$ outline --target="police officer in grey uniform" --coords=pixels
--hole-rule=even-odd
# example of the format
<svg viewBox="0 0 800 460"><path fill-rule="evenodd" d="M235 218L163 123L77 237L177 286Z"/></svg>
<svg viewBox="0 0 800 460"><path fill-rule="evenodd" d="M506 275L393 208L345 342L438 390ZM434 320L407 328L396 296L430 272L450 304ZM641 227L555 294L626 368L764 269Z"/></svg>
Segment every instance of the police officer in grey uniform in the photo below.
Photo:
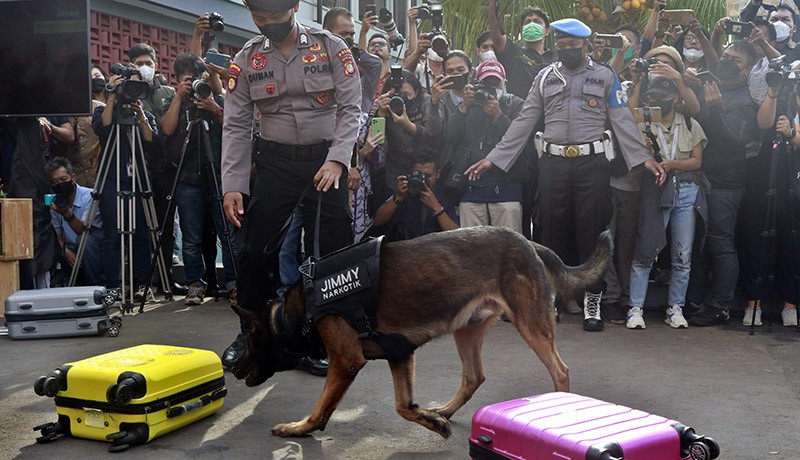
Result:
<svg viewBox="0 0 800 460"><path fill-rule="evenodd" d="M266 307L280 286L277 250L264 252L269 242L277 247L279 230L295 208L304 190L309 189L302 203L307 249L313 248L314 226L318 195L322 192L321 211L320 253L324 255L352 243L346 172L357 136L361 94L358 71L350 50L343 40L326 31L303 27L295 18L298 0L244 0L262 34L248 41L232 61L224 115L222 155L222 183L226 217L239 228L238 242L241 252L239 259L238 302L240 307L253 311ZM245 346L241 335L223 354L223 362L238 377L236 365ZM250 155L254 107L261 113L260 138L256 155ZM255 163L255 175L251 184L251 163Z"/></svg>
<svg viewBox="0 0 800 460"><path fill-rule="evenodd" d="M592 61L588 56L590 28L576 19L563 19L550 24L555 33L558 61L542 70L535 79L521 112L511 125L500 143L482 160L471 166L466 172L472 181L493 166L508 171L521 153L535 125L543 116L545 124L543 151L539 163L538 213L536 223L540 227L542 243L552 249L564 259L576 245L580 261L586 261L592 252L598 235L606 229L612 214L610 179L602 135L608 121L616 135L619 147L629 169L642 165L655 174L660 183L666 178L665 173L646 148L630 112L623 100L619 79L611 69ZM603 285L601 281L585 292L584 331L600 331L604 328L599 309Z"/></svg>

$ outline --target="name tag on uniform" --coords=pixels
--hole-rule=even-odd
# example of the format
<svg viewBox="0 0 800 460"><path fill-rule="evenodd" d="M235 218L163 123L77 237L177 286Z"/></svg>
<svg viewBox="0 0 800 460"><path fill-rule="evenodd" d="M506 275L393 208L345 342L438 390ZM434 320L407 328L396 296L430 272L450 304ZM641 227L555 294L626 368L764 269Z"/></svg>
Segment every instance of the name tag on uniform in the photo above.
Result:
<svg viewBox="0 0 800 460"><path fill-rule="evenodd" d="M332 302L369 288L370 287L369 276L365 261L340 271L336 272L314 281L314 285L317 303L321 305Z"/></svg>

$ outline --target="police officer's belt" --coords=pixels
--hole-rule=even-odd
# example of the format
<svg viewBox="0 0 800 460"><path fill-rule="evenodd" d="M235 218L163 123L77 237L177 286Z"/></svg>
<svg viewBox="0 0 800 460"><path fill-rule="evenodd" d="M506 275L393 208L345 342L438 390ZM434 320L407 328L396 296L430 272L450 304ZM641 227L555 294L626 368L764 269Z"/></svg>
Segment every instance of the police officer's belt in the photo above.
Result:
<svg viewBox="0 0 800 460"><path fill-rule="evenodd" d="M550 143L546 143L545 149L548 154L570 158L575 158L579 156L584 156L605 153L603 141L601 140L592 143L568 145L561 145Z"/></svg>
<svg viewBox="0 0 800 460"><path fill-rule="evenodd" d="M258 139L258 149L261 154L272 154L284 159L300 161L311 161L325 158L328 154L332 142L325 142L313 145L287 145L261 139Z"/></svg>

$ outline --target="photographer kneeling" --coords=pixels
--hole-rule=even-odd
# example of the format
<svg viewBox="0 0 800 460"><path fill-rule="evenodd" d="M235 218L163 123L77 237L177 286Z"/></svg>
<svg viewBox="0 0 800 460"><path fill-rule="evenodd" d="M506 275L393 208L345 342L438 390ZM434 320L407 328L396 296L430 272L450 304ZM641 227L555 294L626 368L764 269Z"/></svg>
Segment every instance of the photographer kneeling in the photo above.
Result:
<svg viewBox="0 0 800 460"><path fill-rule="evenodd" d="M397 176L396 181L397 191L377 210L374 221L376 230L383 230L389 241L396 241L412 239L427 234L459 228L456 202L450 202L443 198L436 186L439 175L439 168L433 155L426 153L419 153L414 159L410 174Z"/></svg>
<svg viewBox="0 0 800 460"><path fill-rule="evenodd" d="M75 264L81 238L88 238L80 266L76 285L94 286L102 284L102 220L98 211L93 220L91 228L87 231L84 227L90 210L92 189L76 184L77 177L69 160L62 157L57 157L50 160L46 166L51 188L55 195L50 203L51 223L63 247L62 270L67 272L63 274L68 278ZM50 201L46 198L46 204Z"/></svg>
<svg viewBox="0 0 800 460"><path fill-rule="evenodd" d="M505 69L498 61L488 60L480 64L476 70L477 83L465 87L465 95L458 109L446 124L444 130L444 140L454 145L453 155L469 157L465 163L470 165L484 158L502 138L513 120L519 113L524 103L522 99L505 91ZM486 225L507 227L522 234L522 213L523 183L527 178L526 158L520 156L508 172L494 166L477 180L469 182L459 205L462 227Z"/></svg>
<svg viewBox="0 0 800 460"><path fill-rule="evenodd" d="M174 195L180 218L180 225L183 237L182 249L185 268L184 280L188 287L188 292L184 301L185 305L200 305L205 295L206 284L202 279L205 269L202 247L203 229L207 213L211 214L217 234L222 244L224 273L226 289L230 292L235 288L234 256L229 249L227 233L221 210L216 200L214 182L220 183L223 112L224 97L212 93L211 87L200 78L206 67L200 58L191 53L184 53L177 57L174 64L174 72L178 77L179 84L176 88L176 94L167 98L162 109L162 130L167 139L167 161L174 165L180 165L182 153L183 161ZM203 126L208 126L208 144L203 143ZM214 164L210 164L205 148L210 148ZM183 153L186 136L192 137ZM188 122L199 121L193 124L190 133ZM209 176L213 172L216 178Z"/></svg>

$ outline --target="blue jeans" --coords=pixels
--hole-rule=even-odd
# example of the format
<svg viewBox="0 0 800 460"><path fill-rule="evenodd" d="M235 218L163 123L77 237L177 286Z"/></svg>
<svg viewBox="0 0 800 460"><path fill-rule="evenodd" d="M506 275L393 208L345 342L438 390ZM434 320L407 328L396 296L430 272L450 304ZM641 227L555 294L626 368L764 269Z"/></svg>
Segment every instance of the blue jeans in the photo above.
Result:
<svg viewBox="0 0 800 460"><path fill-rule="evenodd" d="M704 254L694 254L692 258L692 267L687 297L694 302L703 303L705 298L704 293L707 271L710 267L712 274L711 300L710 306L727 312L732 301L739 274L739 263L734 245L734 232L740 207L744 194L744 189L712 189L708 199L708 211L707 236Z"/></svg>
<svg viewBox="0 0 800 460"><path fill-rule="evenodd" d="M179 221L182 235L182 242L183 260L185 269L184 276L186 285L201 281L205 270L202 247L203 227L205 225L206 213L210 212L218 237L222 244L223 264L226 288L230 289L234 287L236 279L234 270L235 256L228 250L227 238L225 231L225 222L216 203L212 200L206 187L197 185L179 184L176 189L175 198L180 217Z"/></svg>
<svg viewBox="0 0 800 460"><path fill-rule="evenodd" d="M303 225L303 218L302 209L298 206L293 212L292 219L279 252L279 268L280 278L282 286L278 291L278 296L282 297L285 292L300 279L299 267L301 262L301 240Z"/></svg>
<svg viewBox="0 0 800 460"><path fill-rule="evenodd" d="M699 190L699 186L693 183L681 183L675 194L672 207L663 210L663 218L665 229L672 221L671 230L671 274L668 295L668 305L684 306L690 276L692 251L695 233L695 217L694 206ZM646 297L650 272L653 265L653 260L645 261L634 259L631 269L630 290L630 305L636 307L642 307Z"/></svg>

